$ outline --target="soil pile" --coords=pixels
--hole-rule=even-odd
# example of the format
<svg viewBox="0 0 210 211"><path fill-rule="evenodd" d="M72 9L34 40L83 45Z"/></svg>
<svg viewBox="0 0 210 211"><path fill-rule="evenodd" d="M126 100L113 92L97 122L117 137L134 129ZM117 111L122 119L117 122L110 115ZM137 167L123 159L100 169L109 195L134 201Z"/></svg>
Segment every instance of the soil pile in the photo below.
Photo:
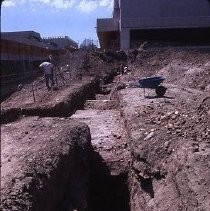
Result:
<svg viewBox="0 0 210 211"><path fill-rule="evenodd" d="M131 210L208 210L210 207L210 179L209 181L210 170L209 162L210 156L210 111L209 107L210 103L209 87L210 83L209 75L210 71L209 66L210 53L195 51L180 51L166 50L168 51L141 52L137 55L136 60L131 63L129 67L131 70L130 75L123 77L124 82L143 77L147 77L155 75L162 75L166 77L166 83L162 84L168 88L164 98L157 98L154 91L150 91L146 90L146 98L143 94L143 90L139 89L126 89L121 92L120 96L124 114L131 139L130 144L132 156L132 166L130 182L131 192Z"/></svg>
<svg viewBox="0 0 210 211"><path fill-rule="evenodd" d="M204 51L192 50L175 50L169 50L147 51L139 51L137 56L135 60L129 64L129 69L132 71L131 74L134 78L137 77L148 77L154 75L162 75L166 77L166 82L177 84L181 85L181 86L193 88L203 90L209 90L210 76L210 56L209 52Z"/></svg>

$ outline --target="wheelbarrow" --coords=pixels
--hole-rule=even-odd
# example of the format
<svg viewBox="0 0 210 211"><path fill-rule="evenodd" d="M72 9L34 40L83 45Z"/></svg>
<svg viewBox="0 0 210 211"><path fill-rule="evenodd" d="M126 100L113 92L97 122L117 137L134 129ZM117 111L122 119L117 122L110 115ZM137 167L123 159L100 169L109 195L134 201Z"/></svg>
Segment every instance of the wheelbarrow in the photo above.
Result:
<svg viewBox="0 0 210 211"><path fill-rule="evenodd" d="M166 92L167 88L161 85L160 84L166 79L162 76L153 76L155 77L150 77L141 79L138 81L139 85L140 88L144 88L144 97L145 95L145 88L154 89L155 89L156 95L159 97L163 97Z"/></svg>

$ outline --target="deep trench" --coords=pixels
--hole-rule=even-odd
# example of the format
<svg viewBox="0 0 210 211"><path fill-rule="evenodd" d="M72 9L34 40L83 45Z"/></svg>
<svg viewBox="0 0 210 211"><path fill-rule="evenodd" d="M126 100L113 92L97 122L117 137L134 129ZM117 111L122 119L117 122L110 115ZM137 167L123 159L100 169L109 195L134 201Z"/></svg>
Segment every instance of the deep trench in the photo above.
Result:
<svg viewBox="0 0 210 211"><path fill-rule="evenodd" d="M127 172L119 175L113 176L110 171L105 162L97 152L95 152L91 155L90 162L90 173L89 188L88 211L130 211L129 201L130 203L130 195L128 186L127 182L128 176Z"/></svg>
<svg viewBox="0 0 210 211"><path fill-rule="evenodd" d="M91 151L89 163L89 177L88 175L89 180L87 186L88 190L87 201L87 209L82 208L80 203L82 199L78 199L79 195L75 196L76 193L80 194L80 191L74 190L72 194L72 192L69 188L59 207L59 211L67 211L72 210L73 205L75 211L130 211L130 193L128 183L128 172L125 172L119 175L111 175L110 170L101 156L95 151Z"/></svg>
<svg viewBox="0 0 210 211"><path fill-rule="evenodd" d="M128 172L124 172L118 175L111 175L111 171L107 165L105 160L101 156L101 155L92 148L89 155L88 166L89 164L89 181L87 185L88 190L87 205L87 211L130 211L130 194L128 182ZM107 100L110 95L110 91L105 90L100 87L95 94L95 97L90 98L95 100L97 94L103 95ZM69 210L68 205L61 211L65 211ZM117 97L116 101L118 108L119 100ZM106 88L106 84L113 82L109 81L104 85ZM84 105L79 109L85 109Z"/></svg>
<svg viewBox="0 0 210 211"><path fill-rule="evenodd" d="M107 165L105 160L92 148L89 153L89 162L88 160L89 172L87 188L88 189L87 198L87 208L83 211L130 211L130 195L128 183L128 172L124 172L118 175L112 175L110 170ZM83 210L78 207L80 195L76 196L72 196L81 190L70 190L73 185L65 184L65 187L61 187L65 193L63 193L64 196L58 205L60 211L67 211L71 210L72 205L79 208L75 209L78 211ZM101 91L101 89L96 86L95 95L100 94L108 97L110 93L105 90ZM79 104L76 106L75 110L84 109L84 104L83 105ZM92 95L87 97L93 99L97 99ZM16 110L11 112L12 115L15 115ZM111 84L112 79L106 82ZM51 116L49 111L46 116ZM71 116L73 112L66 116ZM17 119L19 115L17 111ZM86 174L87 172L83 172ZM57 208L54 209L57 210Z"/></svg>
<svg viewBox="0 0 210 211"><path fill-rule="evenodd" d="M128 172L124 172L118 175L111 175L111 172L105 161L98 152L93 151L90 156L89 164L90 170L88 189L89 189L88 200L88 211L130 211L130 194L128 184ZM110 93L105 90L100 89L97 94L102 94L108 100ZM115 98L117 104L119 105L119 99ZM106 83L105 86L106 88Z"/></svg>

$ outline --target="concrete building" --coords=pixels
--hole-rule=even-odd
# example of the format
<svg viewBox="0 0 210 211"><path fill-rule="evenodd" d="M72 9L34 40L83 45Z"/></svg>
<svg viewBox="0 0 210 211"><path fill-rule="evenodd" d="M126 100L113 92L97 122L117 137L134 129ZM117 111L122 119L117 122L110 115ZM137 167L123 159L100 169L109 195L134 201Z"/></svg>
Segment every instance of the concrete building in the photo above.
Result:
<svg viewBox="0 0 210 211"><path fill-rule="evenodd" d="M55 48L62 49L67 49L71 50L78 49L78 44L70 38L67 36L63 37L49 37L41 39L44 41L42 42L44 42L51 45L55 46Z"/></svg>
<svg viewBox="0 0 210 211"><path fill-rule="evenodd" d="M146 40L159 41L161 40L178 42L182 41L201 42L210 42L210 0L177 0L175 1L167 0L114 0L113 18L97 19L97 33L99 38L100 44L103 49L117 49L115 48L127 49L132 48Z"/></svg>
<svg viewBox="0 0 210 211"><path fill-rule="evenodd" d="M51 45L43 42L41 37L39 33L32 31L17 31L15 32L1 32L1 60L16 61L39 61L45 59L48 54L52 51L56 49Z"/></svg>

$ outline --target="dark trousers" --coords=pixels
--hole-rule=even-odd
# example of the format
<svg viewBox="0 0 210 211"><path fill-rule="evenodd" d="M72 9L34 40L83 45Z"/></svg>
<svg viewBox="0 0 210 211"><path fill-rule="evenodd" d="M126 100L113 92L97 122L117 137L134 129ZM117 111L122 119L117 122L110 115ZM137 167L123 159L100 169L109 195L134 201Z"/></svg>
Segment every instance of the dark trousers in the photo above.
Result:
<svg viewBox="0 0 210 211"><path fill-rule="evenodd" d="M54 81L53 74L45 74L45 79L46 85L48 90L50 90L53 85L54 87ZM51 82L51 87L50 84L50 80Z"/></svg>

